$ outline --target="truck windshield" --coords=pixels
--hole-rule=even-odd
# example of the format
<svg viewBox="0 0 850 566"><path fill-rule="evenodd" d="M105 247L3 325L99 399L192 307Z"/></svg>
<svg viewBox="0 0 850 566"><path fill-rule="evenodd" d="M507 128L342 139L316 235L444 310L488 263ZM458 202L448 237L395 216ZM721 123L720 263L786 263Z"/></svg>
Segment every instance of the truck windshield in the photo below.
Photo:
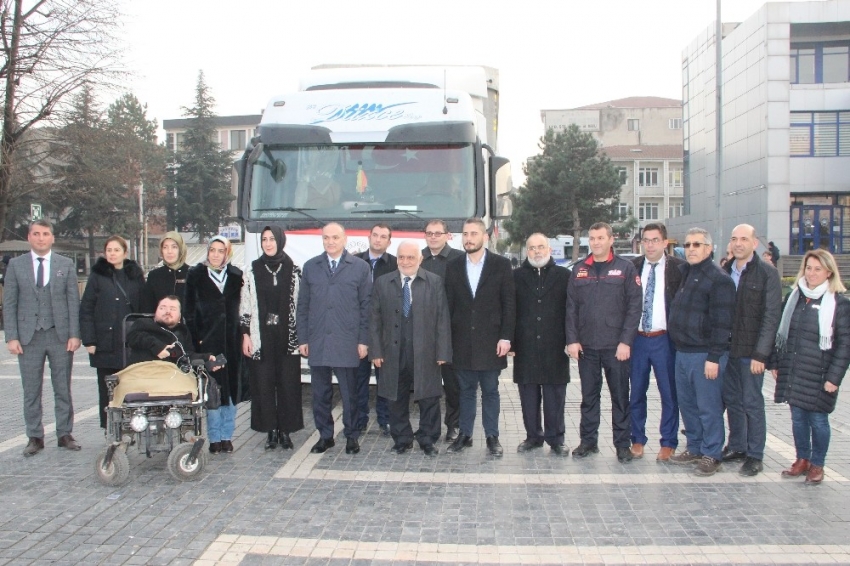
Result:
<svg viewBox="0 0 850 566"><path fill-rule="evenodd" d="M299 146L267 146L253 159L250 203L252 220L277 219L352 219L367 220L373 216L386 218L392 214L428 218L466 218L474 215L476 202L473 146L469 144L435 145L349 145Z"/></svg>

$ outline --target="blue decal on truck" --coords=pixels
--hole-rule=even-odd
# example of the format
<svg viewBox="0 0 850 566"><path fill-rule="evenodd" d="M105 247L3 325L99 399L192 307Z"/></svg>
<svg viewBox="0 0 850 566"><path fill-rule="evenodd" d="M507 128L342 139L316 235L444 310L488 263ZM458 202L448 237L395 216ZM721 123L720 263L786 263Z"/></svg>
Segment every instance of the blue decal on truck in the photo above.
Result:
<svg viewBox="0 0 850 566"><path fill-rule="evenodd" d="M403 102L384 106L383 104L367 103L361 104L357 103L344 106L338 105L330 105L320 108L317 113L321 118L312 122L311 125L339 121L364 121L387 120L396 120L404 117L404 110L397 107L413 104L415 102Z"/></svg>

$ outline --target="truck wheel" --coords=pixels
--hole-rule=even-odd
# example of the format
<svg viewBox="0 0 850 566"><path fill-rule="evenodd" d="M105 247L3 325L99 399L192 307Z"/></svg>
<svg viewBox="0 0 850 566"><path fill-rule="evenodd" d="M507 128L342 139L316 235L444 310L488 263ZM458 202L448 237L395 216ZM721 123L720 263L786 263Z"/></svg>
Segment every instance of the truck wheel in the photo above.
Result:
<svg viewBox="0 0 850 566"><path fill-rule="evenodd" d="M130 468L128 456L124 450L119 449L115 450L109 465L104 469L103 464L108 448L104 448L98 455L95 462L95 472L98 479L102 484L113 487L123 485L128 480Z"/></svg>
<svg viewBox="0 0 850 566"><path fill-rule="evenodd" d="M194 481L199 478L206 464L206 455L204 450L200 451L194 463L190 464L188 461L190 453L193 447L193 443L182 443L175 446L169 454L167 461L167 467L170 474L179 481Z"/></svg>

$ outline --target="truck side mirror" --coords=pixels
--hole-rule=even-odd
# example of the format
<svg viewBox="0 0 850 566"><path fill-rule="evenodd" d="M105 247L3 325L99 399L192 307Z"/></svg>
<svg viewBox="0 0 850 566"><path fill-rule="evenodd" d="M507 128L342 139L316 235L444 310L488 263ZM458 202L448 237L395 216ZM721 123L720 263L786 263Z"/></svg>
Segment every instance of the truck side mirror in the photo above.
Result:
<svg viewBox="0 0 850 566"><path fill-rule="evenodd" d="M490 199L491 209L490 213L492 218L496 219L510 217L512 210L512 202L508 196L512 188L512 182L510 162L507 158L496 156L492 156L489 163L490 167L489 173L490 177Z"/></svg>

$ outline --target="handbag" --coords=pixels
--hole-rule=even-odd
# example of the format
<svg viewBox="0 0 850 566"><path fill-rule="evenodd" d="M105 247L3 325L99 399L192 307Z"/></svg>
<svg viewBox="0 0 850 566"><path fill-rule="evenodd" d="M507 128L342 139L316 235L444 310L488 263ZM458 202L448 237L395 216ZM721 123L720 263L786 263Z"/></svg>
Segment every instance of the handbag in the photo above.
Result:
<svg viewBox="0 0 850 566"><path fill-rule="evenodd" d="M207 381L207 396L204 407L208 410L215 410L220 408L221 404L221 389L215 379L210 377Z"/></svg>

